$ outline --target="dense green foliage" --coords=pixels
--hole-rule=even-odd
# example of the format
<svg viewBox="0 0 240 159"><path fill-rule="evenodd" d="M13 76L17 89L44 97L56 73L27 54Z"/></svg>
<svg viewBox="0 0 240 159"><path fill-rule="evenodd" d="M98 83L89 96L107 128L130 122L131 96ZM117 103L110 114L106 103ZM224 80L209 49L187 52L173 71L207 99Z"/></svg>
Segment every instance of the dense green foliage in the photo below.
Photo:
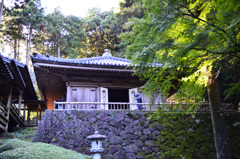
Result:
<svg viewBox="0 0 240 159"><path fill-rule="evenodd" d="M132 59L139 66L136 73L144 79L149 79L146 89L150 90L154 89L162 91L168 96L169 88L174 87L171 80L176 79L180 83L176 86L182 88L181 92L185 99L203 100L204 88L207 86L212 70L221 72L219 76L226 75L224 81L229 83L224 83L225 90L225 101L229 101L229 94L234 94L239 103L239 79L240 68L239 64L240 48L239 26L240 21L239 17L240 7L239 1L230 0L226 3L222 1L186 1L158 0L152 1L147 0L143 1L146 8L145 13L145 17L140 19L136 18L128 23L133 24L133 33L124 36L124 40L129 42L128 53L128 57ZM148 67L148 63L152 63L157 61L163 65L160 71L155 71L155 68ZM178 78L182 76L186 78ZM165 85L169 85L168 89Z"/></svg>
<svg viewBox="0 0 240 159"><path fill-rule="evenodd" d="M92 157L84 155L83 155L79 153L49 144L41 143L34 143L23 141L16 139L11 139L4 143L5 144L0 147L0 158L9 159L20 159L18 158L27 159L33 159L31 158L40 159L44 158L53 159L57 158L60 159L89 159Z"/></svg>
<svg viewBox="0 0 240 159"><path fill-rule="evenodd" d="M83 30L83 23L81 19L75 16L64 16L59 9L55 9L53 13L48 14L45 19L45 23L43 26L43 33L44 37L42 41L41 47L37 48L37 50L41 50L41 52L44 52L57 57L67 57L74 58L81 57L82 55L82 51L85 47L85 45L83 41L85 33Z"/></svg>

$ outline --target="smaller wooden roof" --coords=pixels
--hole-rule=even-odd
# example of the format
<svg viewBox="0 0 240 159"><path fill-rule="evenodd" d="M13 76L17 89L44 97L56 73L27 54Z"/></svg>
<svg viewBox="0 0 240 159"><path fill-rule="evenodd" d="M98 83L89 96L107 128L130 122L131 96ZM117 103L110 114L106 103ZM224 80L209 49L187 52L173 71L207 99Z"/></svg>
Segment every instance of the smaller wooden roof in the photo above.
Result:
<svg viewBox="0 0 240 159"><path fill-rule="evenodd" d="M6 87L7 84L11 85L20 90L23 90L24 93L26 98L30 100L37 100L37 95L33 86L31 78L29 73L28 68L26 65L19 62L13 59L11 59L0 54L0 75L1 87ZM4 94L3 90L2 89L1 95ZM7 92L5 93L6 95L7 93Z"/></svg>

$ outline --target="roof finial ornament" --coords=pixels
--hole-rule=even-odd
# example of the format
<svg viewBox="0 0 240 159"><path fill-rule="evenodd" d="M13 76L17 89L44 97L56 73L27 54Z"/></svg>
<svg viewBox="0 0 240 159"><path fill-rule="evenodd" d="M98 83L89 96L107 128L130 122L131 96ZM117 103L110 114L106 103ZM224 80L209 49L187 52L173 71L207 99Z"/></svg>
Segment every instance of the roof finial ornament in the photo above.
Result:
<svg viewBox="0 0 240 159"><path fill-rule="evenodd" d="M109 53L108 49L105 49L105 51L102 56L112 56L110 52Z"/></svg>

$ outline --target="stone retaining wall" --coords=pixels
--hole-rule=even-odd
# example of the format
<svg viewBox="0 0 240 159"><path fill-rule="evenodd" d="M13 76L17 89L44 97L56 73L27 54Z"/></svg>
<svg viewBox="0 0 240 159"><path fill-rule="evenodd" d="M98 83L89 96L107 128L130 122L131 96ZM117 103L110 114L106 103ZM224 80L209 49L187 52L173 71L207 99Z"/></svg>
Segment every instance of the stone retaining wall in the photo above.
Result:
<svg viewBox="0 0 240 159"><path fill-rule="evenodd" d="M216 158L211 123L210 114L198 115L195 118L190 115L175 119L167 119L161 122L155 121L147 121L148 112L135 111L131 112L123 111L91 111L69 110L46 110L42 121L40 124L35 141L49 143L77 151L89 155L90 143L86 138L88 135L92 135L96 128L100 134L107 136L107 139L102 143L105 150L102 157L104 159L136 159L147 158L151 159L158 158ZM239 150L239 135L233 139L235 148Z"/></svg>

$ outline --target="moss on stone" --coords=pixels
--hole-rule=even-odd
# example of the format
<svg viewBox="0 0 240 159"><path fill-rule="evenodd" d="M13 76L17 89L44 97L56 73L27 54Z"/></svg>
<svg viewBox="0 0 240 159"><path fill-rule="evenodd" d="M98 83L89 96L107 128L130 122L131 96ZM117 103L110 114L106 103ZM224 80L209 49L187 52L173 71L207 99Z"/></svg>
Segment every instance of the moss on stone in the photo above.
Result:
<svg viewBox="0 0 240 159"><path fill-rule="evenodd" d="M173 151L168 151L163 154L167 157L165 158L175 158L175 157L172 152Z"/></svg>
<svg viewBox="0 0 240 159"><path fill-rule="evenodd" d="M198 149L200 146L200 144L195 143L191 143L189 144L191 148L196 149Z"/></svg>
<svg viewBox="0 0 240 159"><path fill-rule="evenodd" d="M44 158L51 159L57 159L55 158L62 159L89 159L92 157L84 155L83 155L79 153L69 150L53 145L42 143L32 143L23 141L16 139L11 139L4 143L0 148L1 149L0 158L9 159L16 159L20 158L29 159L35 158L33 159L40 159Z"/></svg>
<svg viewBox="0 0 240 159"><path fill-rule="evenodd" d="M182 141L181 145L185 147L186 148L190 148L189 143L185 141Z"/></svg>
<svg viewBox="0 0 240 159"><path fill-rule="evenodd" d="M202 145L203 145L207 148L210 149L211 145L209 142L203 142Z"/></svg>
<svg viewBox="0 0 240 159"><path fill-rule="evenodd" d="M168 141L164 144L166 144L166 146L172 147L176 147L176 143L172 141Z"/></svg>
<svg viewBox="0 0 240 159"><path fill-rule="evenodd" d="M156 159L154 155L152 154L145 156L144 159Z"/></svg>
<svg viewBox="0 0 240 159"><path fill-rule="evenodd" d="M175 138L174 140L177 145L178 145L182 144L182 140L180 138L176 137Z"/></svg>
<svg viewBox="0 0 240 159"><path fill-rule="evenodd" d="M192 149L188 148L190 149L184 149L186 155L187 154L191 154L192 153Z"/></svg>
<svg viewBox="0 0 240 159"><path fill-rule="evenodd" d="M166 135L170 133L170 130L166 128L163 128L161 132L162 135Z"/></svg>
<svg viewBox="0 0 240 159"><path fill-rule="evenodd" d="M210 126L210 123L205 120L201 120L201 127L205 127L205 128Z"/></svg>
<svg viewBox="0 0 240 159"><path fill-rule="evenodd" d="M160 146L161 149L165 151L169 151L170 149L170 147L165 145Z"/></svg>
<svg viewBox="0 0 240 159"><path fill-rule="evenodd" d="M30 142L28 142L16 139L9 139L11 140L7 140L0 148L0 153L1 153L5 151L12 150L20 147L24 148L32 145L32 143Z"/></svg>
<svg viewBox="0 0 240 159"><path fill-rule="evenodd" d="M140 121L139 124L140 126L144 126L144 122L142 121Z"/></svg>
<svg viewBox="0 0 240 159"><path fill-rule="evenodd" d="M174 155L176 157L180 157L181 152L180 152L178 148L173 148L172 151L172 155Z"/></svg>
<svg viewBox="0 0 240 159"><path fill-rule="evenodd" d="M143 156L145 154L142 152L138 152L137 156L138 155Z"/></svg>
<svg viewBox="0 0 240 159"><path fill-rule="evenodd" d="M184 126L185 124L185 127L190 127L191 125L191 124L187 118L181 121Z"/></svg>
<svg viewBox="0 0 240 159"><path fill-rule="evenodd" d="M196 123L194 123L192 126L193 129L196 129L200 126Z"/></svg>
<svg viewBox="0 0 240 159"><path fill-rule="evenodd" d="M201 145L200 150L203 154L208 154L210 151L210 149L204 146L202 146Z"/></svg>
<svg viewBox="0 0 240 159"><path fill-rule="evenodd" d="M206 157L203 155L197 150L198 151L194 151L193 154L193 158L201 159L205 159Z"/></svg>
<svg viewBox="0 0 240 159"><path fill-rule="evenodd" d="M157 141L153 141L153 146L160 146L161 144Z"/></svg>
<svg viewBox="0 0 240 159"><path fill-rule="evenodd" d="M202 143L202 141L203 143L205 139L200 137L196 139L195 138L195 142L198 144Z"/></svg>
<svg viewBox="0 0 240 159"><path fill-rule="evenodd" d="M203 134L204 133L203 128L199 127L196 131L196 134L199 135Z"/></svg>
<svg viewBox="0 0 240 159"><path fill-rule="evenodd" d="M199 136L195 133L193 134L191 134L190 137L194 140L196 140Z"/></svg>
<svg viewBox="0 0 240 159"><path fill-rule="evenodd" d="M184 141L191 141L189 135L187 134L182 134L178 136L178 137Z"/></svg>
<svg viewBox="0 0 240 159"><path fill-rule="evenodd" d="M166 157L164 153L163 152L159 152L156 154L159 159L164 159Z"/></svg>
<svg viewBox="0 0 240 159"><path fill-rule="evenodd" d="M184 152L184 146L180 145L177 145L178 152L181 154Z"/></svg>
<svg viewBox="0 0 240 159"><path fill-rule="evenodd" d="M165 140L163 136L159 136L157 139L157 140L159 143L163 143L167 140L166 139Z"/></svg>
<svg viewBox="0 0 240 159"><path fill-rule="evenodd" d="M162 126L165 128L171 127L171 124L167 122L163 123L162 122Z"/></svg>
<svg viewBox="0 0 240 159"><path fill-rule="evenodd" d="M210 152L212 153L208 154L208 157L211 159L217 159L215 152Z"/></svg>
<svg viewBox="0 0 240 159"><path fill-rule="evenodd" d="M182 130L175 130L174 133L176 131L176 135L188 134L186 133L188 133L186 129L182 129Z"/></svg>
<svg viewBox="0 0 240 159"><path fill-rule="evenodd" d="M143 158L144 157L144 153L142 152L138 152L137 156L141 158Z"/></svg>
<svg viewBox="0 0 240 159"><path fill-rule="evenodd" d="M165 134L167 135L163 138L166 140L172 140L170 141L175 140L176 136L173 135L173 133L168 133L170 134Z"/></svg>
<svg viewBox="0 0 240 159"><path fill-rule="evenodd" d="M188 159L192 159L192 158L191 154L185 154L184 153L183 158Z"/></svg>
<svg viewBox="0 0 240 159"><path fill-rule="evenodd" d="M177 120L174 124L174 128L178 130L182 129L183 127L182 123L181 123L178 121Z"/></svg>

